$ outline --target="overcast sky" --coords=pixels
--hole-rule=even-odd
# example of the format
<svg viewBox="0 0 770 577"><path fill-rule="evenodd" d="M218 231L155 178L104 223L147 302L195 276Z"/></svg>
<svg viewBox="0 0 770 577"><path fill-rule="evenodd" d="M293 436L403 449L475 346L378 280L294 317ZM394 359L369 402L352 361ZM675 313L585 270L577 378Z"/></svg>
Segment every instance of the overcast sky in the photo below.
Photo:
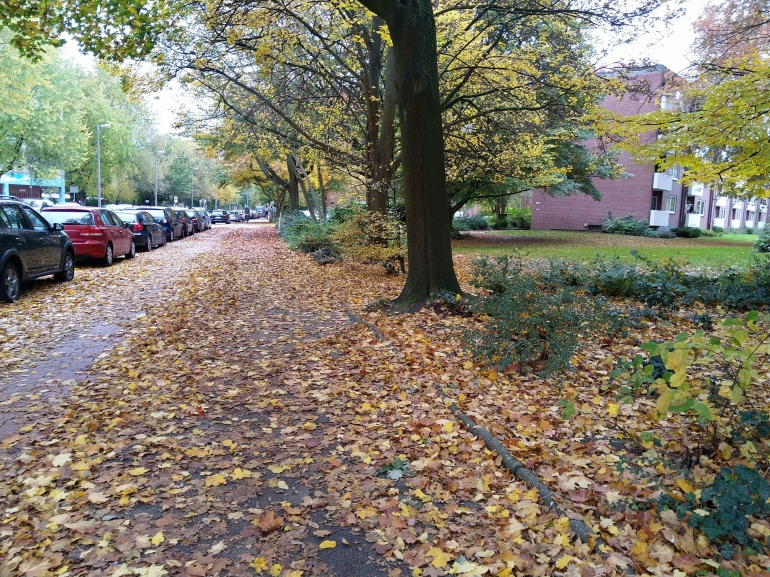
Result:
<svg viewBox="0 0 770 577"><path fill-rule="evenodd" d="M613 41L597 39L596 44L604 43L609 49L608 56L600 61L600 65L611 65L619 62L640 61L646 58L655 63L663 64L674 72L680 73L690 65L688 57L694 37L692 24L710 0L681 0L685 5L684 15L668 24L648 31L633 43L613 45ZM192 107L193 103L178 85L146 96L144 101L156 115L156 126L160 133L174 133L173 125L176 120L181 106ZM65 57L72 59L84 66L93 66L93 59L78 53L76 45L71 42L65 45L64 51Z"/></svg>

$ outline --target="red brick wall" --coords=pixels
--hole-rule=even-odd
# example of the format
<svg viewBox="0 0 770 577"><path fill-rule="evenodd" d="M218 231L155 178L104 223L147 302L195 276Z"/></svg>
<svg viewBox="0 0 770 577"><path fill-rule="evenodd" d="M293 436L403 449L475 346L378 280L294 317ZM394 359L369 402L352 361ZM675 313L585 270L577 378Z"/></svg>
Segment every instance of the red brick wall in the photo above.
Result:
<svg viewBox="0 0 770 577"><path fill-rule="evenodd" d="M633 177L614 180L593 179L593 183L602 196L600 202L582 194L573 195L566 197L551 197L541 190L535 191L533 201L532 228L540 230L558 229L575 230L588 230L588 225L600 225L610 212L616 217L621 217L631 214L637 219L649 219L651 204L654 169L653 165L640 165L634 162L629 154L623 153L619 160ZM658 109L658 101L635 99L627 94L620 99L610 96L604 100L603 107L626 116ZM675 184L671 193L663 192L663 198L670 194L677 195L677 214L669 216L669 226L677 226L682 203L681 186ZM657 72L642 77L653 88L660 87L664 80L664 72ZM655 134L649 133L648 137L653 138Z"/></svg>

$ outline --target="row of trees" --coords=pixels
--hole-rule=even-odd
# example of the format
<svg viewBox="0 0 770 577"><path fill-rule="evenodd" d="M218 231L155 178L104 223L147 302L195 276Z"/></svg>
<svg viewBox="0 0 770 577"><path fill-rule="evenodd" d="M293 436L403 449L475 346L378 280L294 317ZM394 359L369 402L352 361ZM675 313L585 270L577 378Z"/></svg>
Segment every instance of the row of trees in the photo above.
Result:
<svg viewBox="0 0 770 577"><path fill-rule="evenodd" d="M154 201L156 158L157 162L159 201L169 203L175 195L183 202L190 202L191 197L218 200L225 204L238 200L238 191L224 186L228 181L227 171L221 162L203 155L196 145L189 140L159 135L154 128L152 115L139 99L126 92L120 77L110 74L107 67L98 67L91 71L81 69L61 57L55 49L47 49L34 61L23 56L10 42L10 34L0 31L0 84L7 88L5 97L0 100L0 175L17 168L28 168L35 177L46 178L61 170L65 171L67 186L73 185L79 188L79 201L95 198L97 189L96 124L110 124L109 129L101 129L100 141L103 197L108 202L146 203Z"/></svg>
<svg viewBox="0 0 770 577"><path fill-rule="evenodd" d="M395 190L403 196L409 244L409 275L400 299L404 302L419 301L435 291L459 291L452 264L449 231L451 213L478 196L494 197L541 185L553 193L595 192L588 177L617 174L611 155L590 151L582 144L587 136L600 136L598 100L614 88L593 74L585 30L592 25L625 28L650 17L663 2L656 0L483 0L374 0L317 2L309 0L230 0L200 4L157 1L147 7L133 0L116 1L107 15L90 0L53 0L50 13L29 0L12 0L9 12L18 45L33 52L39 43L55 37L51 30L69 29L90 49L111 57L145 56L154 43L154 57L170 76L183 76L188 85L215 99L210 115L194 128L233 158L246 156L267 182L287 194L290 207L296 206L300 189L311 207L320 195L308 175L322 166L345 172L364 186L370 210L383 211ZM286 162L288 179L273 169L277 158ZM85 33L89 27L104 31L98 35Z"/></svg>

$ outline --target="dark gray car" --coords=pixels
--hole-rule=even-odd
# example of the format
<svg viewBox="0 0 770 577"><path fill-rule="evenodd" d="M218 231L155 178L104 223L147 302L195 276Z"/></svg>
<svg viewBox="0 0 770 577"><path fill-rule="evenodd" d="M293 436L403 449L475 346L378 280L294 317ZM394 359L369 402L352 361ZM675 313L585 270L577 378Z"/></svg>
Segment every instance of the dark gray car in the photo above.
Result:
<svg viewBox="0 0 770 577"><path fill-rule="evenodd" d="M0 198L0 299L11 303L19 298L22 282L53 274L56 281L70 281L74 278L75 258L75 251L71 241L64 231L61 224L49 224L37 211L22 202L7 198Z"/></svg>

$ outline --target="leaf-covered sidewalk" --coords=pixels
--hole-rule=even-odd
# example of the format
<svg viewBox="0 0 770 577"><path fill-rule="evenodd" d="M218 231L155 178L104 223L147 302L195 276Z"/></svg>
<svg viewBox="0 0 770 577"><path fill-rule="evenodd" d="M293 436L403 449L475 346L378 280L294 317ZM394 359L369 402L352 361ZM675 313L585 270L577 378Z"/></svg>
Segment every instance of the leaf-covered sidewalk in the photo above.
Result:
<svg viewBox="0 0 770 577"><path fill-rule="evenodd" d="M416 314L393 316L363 310L366 304L397 295L402 279L385 276L381 268L341 263L320 267L307 257L290 253L269 227L216 228L211 239L188 246L181 243L120 266L121 274L150 279L165 267L179 267L183 281L162 284L143 298L127 289L120 299L102 298L108 271L84 269L73 288L92 292L90 305L66 296L58 302L63 316L83 314L82 307L122 324L120 340L68 384L69 395L48 398L38 390L3 398L3 410L12 410L21 429L3 439L0 490L4 513L0 530L0 575L264 575L302 577L313 575L621 575L630 571L662 575L695 573L712 557L709 544L676 518L659 518L650 511L613 508L613 504L645 498L661 487L638 484L616 466L620 460L605 422L609 400L597 394L612 348L632 348L636 342L597 342L575 360L576 372L549 382L514 374L499 374L474 364L461 345L460 332L472 319L442 314L429 307ZM602 543L575 541L568 522L540 503L536 491L512 477L482 442L464 429L447 408L451 398L477 423L488 428L557 494L560 506L572 517L585 519ZM735 561L742 574L766 575L770 558L759 555ZM580 416L564 424L557 402L579 390ZM50 309L50 289L19 303L19 320L25 307ZM29 351L35 351L34 337L13 335ZM470 266L459 258L458 271L467 282ZM674 327L657 327L655 336L673 334ZM356 323L347 310L363 317L367 324ZM0 343L10 350L8 332Z"/></svg>

